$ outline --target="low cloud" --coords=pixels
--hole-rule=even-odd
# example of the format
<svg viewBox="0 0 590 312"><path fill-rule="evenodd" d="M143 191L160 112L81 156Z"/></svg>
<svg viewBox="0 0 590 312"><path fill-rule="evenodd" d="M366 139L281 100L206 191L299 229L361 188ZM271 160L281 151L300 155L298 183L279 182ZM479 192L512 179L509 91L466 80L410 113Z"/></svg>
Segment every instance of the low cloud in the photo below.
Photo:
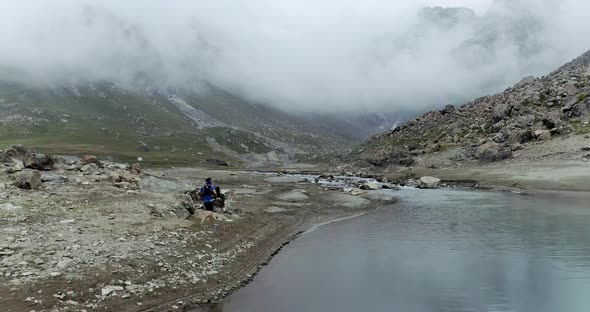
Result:
<svg viewBox="0 0 590 312"><path fill-rule="evenodd" d="M451 1L395 1L375 0L362 2L347 0L312 1L234 0L200 1L177 0L155 1L30 0L26 1L2 1L0 21L0 78L53 85L88 80L109 80L123 85L137 87L202 89L206 85L212 85L285 110L298 112L389 111L418 110L467 100L484 94L497 92L528 75L542 75L590 48L590 21L584 15L590 8L590 3L583 0L519 0L473 1L476 17L466 11L456 16L450 11L433 11L425 16L419 9L434 4L447 5Z"/></svg>

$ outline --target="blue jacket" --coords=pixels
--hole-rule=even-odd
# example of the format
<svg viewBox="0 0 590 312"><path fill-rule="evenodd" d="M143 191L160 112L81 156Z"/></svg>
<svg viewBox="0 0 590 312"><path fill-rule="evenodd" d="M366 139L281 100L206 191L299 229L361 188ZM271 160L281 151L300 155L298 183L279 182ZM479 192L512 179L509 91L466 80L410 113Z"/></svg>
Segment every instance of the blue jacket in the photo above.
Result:
<svg viewBox="0 0 590 312"><path fill-rule="evenodd" d="M213 195L215 191L215 187L212 185L208 185L210 186L205 186L201 187L200 191L203 196L202 195L203 202L207 202L206 203L210 202L214 202L215 198L215 196ZM208 187L211 195L204 195L205 193L206 187Z"/></svg>

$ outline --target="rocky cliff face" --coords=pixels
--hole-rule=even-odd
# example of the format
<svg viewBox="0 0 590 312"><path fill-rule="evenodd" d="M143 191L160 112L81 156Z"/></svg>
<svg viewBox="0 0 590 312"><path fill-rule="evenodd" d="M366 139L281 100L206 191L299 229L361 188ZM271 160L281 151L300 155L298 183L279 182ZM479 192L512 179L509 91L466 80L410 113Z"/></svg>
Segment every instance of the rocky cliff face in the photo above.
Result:
<svg viewBox="0 0 590 312"><path fill-rule="evenodd" d="M361 163L377 166L399 165L403 166L420 165L427 165L424 161L429 155L446 153L447 160L456 163L490 163L510 158L514 152L533 144L541 144L549 140L557 140L568 135L590 133L590 51L545 77L540 78L528 77L512 87L499 94L479 98L458 108L450 105L441 110L428 112L390 131L373 137L364 143L352 157Z"/></svg>

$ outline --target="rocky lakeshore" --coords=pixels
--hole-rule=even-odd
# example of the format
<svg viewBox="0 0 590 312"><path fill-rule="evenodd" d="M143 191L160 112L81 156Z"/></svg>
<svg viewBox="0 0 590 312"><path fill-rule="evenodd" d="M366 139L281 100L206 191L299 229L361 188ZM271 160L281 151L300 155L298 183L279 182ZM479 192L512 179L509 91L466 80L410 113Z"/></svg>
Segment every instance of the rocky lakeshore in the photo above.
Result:
<svg viewBox="0 0 590 312"><path fill-rule="evenodd" d="M526 189L549 190L590 191L590 168L590 86L590 51L543 77L529 77L501 93L476 99L459 107L448 105L443 109L428 112L388 131L370 138L355 151L343 158L345 164L340 168L363 175L387 177L393 180L403 181L408 178L418 178L424 175L432 175L451 182L466 183L471 186L477 185L511 187Z"/></svg>
<svg viewBox="0 0 590 312"><path fill-rule="evenodd" d="M22 146L15 146L1 152L2 168L0 175L0 299L9 311L160 311L203 307L203 303L216 302L236 288L248 282L261 266L285 243L310 226L336 218L371 210L377 205L395 203L395 197L373 194L372 190L395 187L369 179L323 175L302 175L188 168L146 169L137 164L125 164L108 161L89 155L83 157L46 155ZM191 207L198 206L185 193L199 186L207 176L212 176L227 196L228 213L215 213L216 225L201 224L202 212L190 213Z"/></svg>

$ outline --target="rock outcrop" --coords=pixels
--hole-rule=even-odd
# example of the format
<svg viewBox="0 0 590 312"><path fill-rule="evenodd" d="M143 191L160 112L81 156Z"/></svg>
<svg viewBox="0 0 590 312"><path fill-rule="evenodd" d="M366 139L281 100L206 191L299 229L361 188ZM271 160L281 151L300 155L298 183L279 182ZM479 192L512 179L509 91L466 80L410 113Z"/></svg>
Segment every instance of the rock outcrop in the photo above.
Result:
<svg viewBox="0 0 590 312"><path fill-rule="evenodd" d="M0 162L7 164L12 164L13 166L33 169L45 171L49 171L52 170L56 162L55 156L42 154L21 145L15 145L10 148L4 152L0 154Z"/></svg>

